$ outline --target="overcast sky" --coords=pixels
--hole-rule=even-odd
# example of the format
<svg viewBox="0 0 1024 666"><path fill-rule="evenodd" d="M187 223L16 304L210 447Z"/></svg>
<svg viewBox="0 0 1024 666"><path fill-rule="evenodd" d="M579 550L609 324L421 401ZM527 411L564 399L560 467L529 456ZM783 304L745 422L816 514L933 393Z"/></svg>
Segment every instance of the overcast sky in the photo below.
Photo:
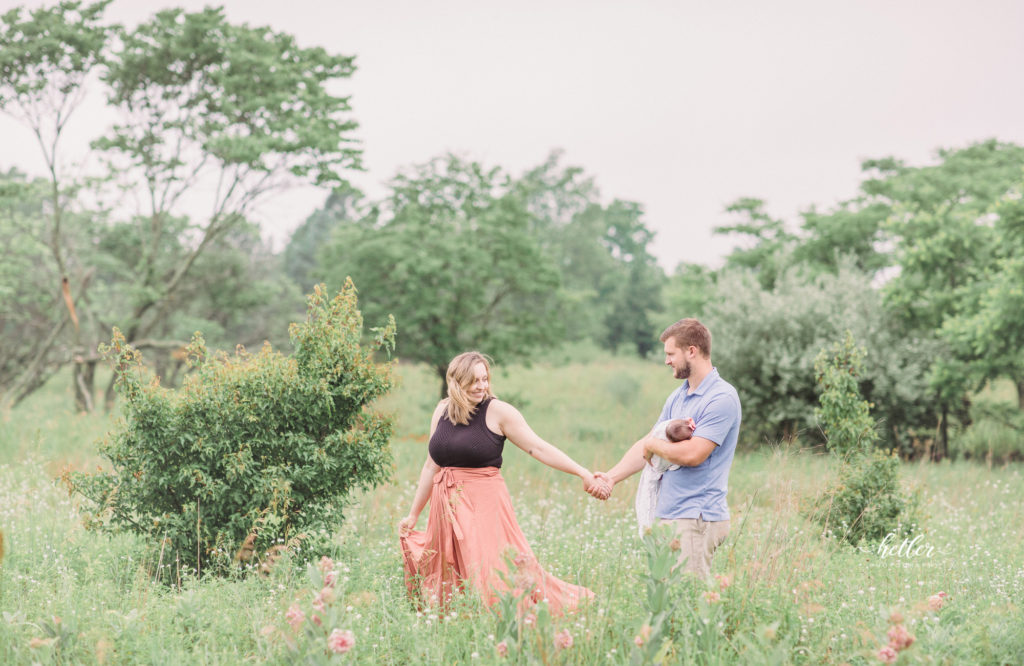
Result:
<svg viewBox="0 0 1024 666"><path fill-rule="evenodd" d="M894 154L915 165L930 162L937 147L957 147L989 138L1024 143L1024 3L1012 0L835 2L670 0L659 1L523 0L514 3L479 0L338 0L229 0L223 3L230 20L293 33L302 44L357 57L358 70L341 91L351 95L367 172L351 180L373 196L398 169L450 151L519 173L542 162L552 149L564 150L564 163L578 165L594 176L604 199L623 198L643 204L646 224L657 233L653 251L667 271L683 260L718 265L734 241L712 235L712 227L731 221L723 207L742 195L763 198L770 212L797 225L797 213L812 203L824 209L856 193L861 159ZM278 247L326 195L308 187L263 204L257 216ZM43 165L31 135L8 117L0 115L0 170L15 166L41 176ZM131 26L162 8L180 6L194 11L214 2L115 0L107 18ZM108 122L99 99L88 102L69 126L69 149L84 156L87 142ZM0 9L49 3L0 1Z"/></svg>

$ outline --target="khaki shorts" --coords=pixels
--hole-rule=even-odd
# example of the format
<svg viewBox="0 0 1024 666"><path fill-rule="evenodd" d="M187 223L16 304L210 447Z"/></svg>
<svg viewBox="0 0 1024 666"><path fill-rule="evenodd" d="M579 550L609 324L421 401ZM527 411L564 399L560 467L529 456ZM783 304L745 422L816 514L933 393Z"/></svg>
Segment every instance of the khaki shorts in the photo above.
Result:
<svg viewBox="0 0 1024 666"><path fill-rule="evenodd" d="M710 578L711 563L714 552L727 536L730 528L730 521L706 521L701 518L685 519L662 519L663 523L671 525L676 533L680 546L679 562L682 566L680 571L692 573L702 579Z"/></svg>

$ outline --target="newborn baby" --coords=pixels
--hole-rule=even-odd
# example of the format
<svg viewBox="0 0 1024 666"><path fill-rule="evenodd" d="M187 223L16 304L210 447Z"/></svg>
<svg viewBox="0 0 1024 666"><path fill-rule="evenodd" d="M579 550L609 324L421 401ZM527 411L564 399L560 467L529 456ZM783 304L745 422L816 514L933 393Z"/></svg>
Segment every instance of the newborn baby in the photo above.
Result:
<svg viewBox="0 0 1024 666"><path fill-rule="evenodd" d="M677 469L681 466L672 464L656 455L652 455L649 462L642 470L635 500L635 507L641 538L646 529L653 524L662 475L665 471ZM650 436L665 440L669 442L679 442L689 439L694 431L692 419L672 419L657 424L651 432Z"/></svg>

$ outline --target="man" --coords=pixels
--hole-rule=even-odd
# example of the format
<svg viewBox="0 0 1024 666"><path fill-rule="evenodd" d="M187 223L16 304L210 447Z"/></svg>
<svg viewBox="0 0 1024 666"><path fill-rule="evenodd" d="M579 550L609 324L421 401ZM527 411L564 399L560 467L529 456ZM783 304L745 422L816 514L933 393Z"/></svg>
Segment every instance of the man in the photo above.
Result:
<svg viewBox="0 0 1024 666"><path fill-rule="evenodd" d="M741 420L741 405L735 388L721 378L711 362L711 333L697 319L687 318L672 324L660 336L666 356L665 363L673 368L675 378L684 380L683 384L668 397L658 421L692 418L696 425L690 440L672 443L649 435L636 442L613 468L603 475L609 487L603 489L608 493L613 485L640 471L653 454L681 467L666 472L662 478L655 515L676 530L681 548L680 561L685 563L683 569L702 578L708 578L713 554L729 532L730 516L726 500L729 472L735 452Z"/></svg>

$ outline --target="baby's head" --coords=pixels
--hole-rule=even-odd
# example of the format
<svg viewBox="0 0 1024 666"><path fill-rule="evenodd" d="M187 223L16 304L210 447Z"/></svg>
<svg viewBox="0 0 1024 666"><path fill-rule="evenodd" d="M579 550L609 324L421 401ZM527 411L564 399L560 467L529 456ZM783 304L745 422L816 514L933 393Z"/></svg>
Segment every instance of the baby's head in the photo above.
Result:
<svg viewBox="0 0 1024 666"><path fill-rule="evenodd" d="M682 419L674 419L669 421L666 427L666 437L671 442L679 442L690 438L692 433L686 421Z"/></svg>

